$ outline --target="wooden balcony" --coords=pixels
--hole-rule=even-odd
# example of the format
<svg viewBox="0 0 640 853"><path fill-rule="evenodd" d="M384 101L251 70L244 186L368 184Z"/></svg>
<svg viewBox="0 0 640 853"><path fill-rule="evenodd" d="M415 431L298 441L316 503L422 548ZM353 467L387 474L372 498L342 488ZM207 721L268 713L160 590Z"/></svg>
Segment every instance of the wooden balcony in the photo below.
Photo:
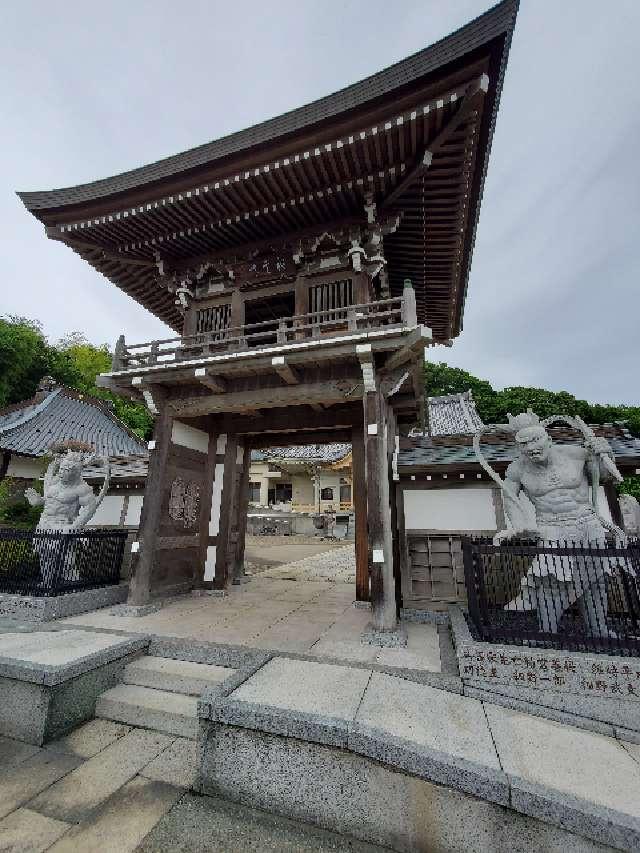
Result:
<svg viewBox="0 0 640 853"><path fill-rule="evenodd" d="M111 369L114 373L131 369L155 367L234 352L262 351L266 348L276 347L298 342L332 340L375 330L410 329L417 325L415 296L413 290L405 289L404 296L341 308L335 308L214 331L138 344L126 344L123 336L117 341Z"/></svg>

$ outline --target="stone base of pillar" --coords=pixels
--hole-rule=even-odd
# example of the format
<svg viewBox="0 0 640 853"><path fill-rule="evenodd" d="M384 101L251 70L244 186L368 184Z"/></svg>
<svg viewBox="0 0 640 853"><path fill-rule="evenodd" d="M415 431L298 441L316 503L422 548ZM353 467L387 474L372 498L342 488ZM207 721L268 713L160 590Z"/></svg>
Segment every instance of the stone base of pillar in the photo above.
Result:
<svg viewBox="0 0 640 853"><path fill-rule="evenodd" d="M162 601L157 601L142 605L121 604L113 608L109 611L111 616L112 615L123 617L142 617L158 611L162 608L163 604Z"/></svg>
<svg viewBox="0 0 640 853"><path fill-rule="evenodd" d="M407 647L407 634L406 630L403 626L399 625L394 630L388 631L382 631L376 628L372 623L368 623L365 628L361 638L361 643L365 645L373 645L385 648Z"/></svg>

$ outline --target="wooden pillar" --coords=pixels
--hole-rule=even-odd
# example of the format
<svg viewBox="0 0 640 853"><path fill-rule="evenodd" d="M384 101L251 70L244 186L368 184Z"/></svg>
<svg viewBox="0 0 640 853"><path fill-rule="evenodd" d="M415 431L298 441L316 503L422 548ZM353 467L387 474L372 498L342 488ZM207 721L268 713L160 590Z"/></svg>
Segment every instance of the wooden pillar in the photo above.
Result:
<svg viewBox="0 0 640 853"><path fill-rule="evenodd" d="M356 600L361 601L369 601L369 567L367 533L367 492L365 466L365 446L363 430L363 423L353 428L352 439L352 497L355 514L355 548L356 570Z"/></svg>
<svg viewBox="0 0 640 853"><path fill-rule="evenodd" d="M371 578L370 590L374 630L382 632L394 631L397 626L395 583L393 567L393 542L389 482L388 427L388 402L377 386L375 390L366 390L363 398L365 418L365 449L367 492L367 513ZM365 386L373 384L369 379Z"/></svg>
<svg viewBox="0 0 640 853"><path fill-rule="evenodd" d="M153 400L159 411L155 422L153 443L150 448L147 480L140 522L138 541L139 545L138 560L130 581L128 603L135 606L142 606L149 603L153 565L156 555L156 547L162 515L167 462L170 448L173 419L169 411L165 397L159 390L153 389Z"/></svg>
<svg viewBox="0 0 640 853"><path fill-rule="evenodd" d="M231 541L236 503L238 437L234 434L227 434L227 438L224 459L224 466L220 517L216 556L215 580L214 587L219 588L226 588L230 573L230 568Z"/></svg>
<svg viewBox="0 0 640 853"><path fill-rule="evenodd" d="M300 277L296 279L295 286L295 302L294 315L302 315L309 312L308 297L308 288L306 279Z"/></svg>
<svg viewBox="0 0 640 853"><path fill-rule="evenodd" d="M372 294L371 281L369 277L366 273L362 272L354 275L353 284L353 298L355 304L366 304L370 302Z"/></svg>
<svg viewBox="0 0 640 853"><path fill-rule="evenodd" d="M238 481L238 494L236 516L235 520L236 536L235 557L233 571L233 583L240 583L244 574L244 560L249 494L249 480L251 449L248 440L243 440L243 455L241 465L241 469L237 471Z"/></svg>
<svg viewBox="0 0 640 853"><path fill-rule="evenodd" d="M185 311L183 325L183 336L196 335L197 309L194 307L190 307Z"/></svg>

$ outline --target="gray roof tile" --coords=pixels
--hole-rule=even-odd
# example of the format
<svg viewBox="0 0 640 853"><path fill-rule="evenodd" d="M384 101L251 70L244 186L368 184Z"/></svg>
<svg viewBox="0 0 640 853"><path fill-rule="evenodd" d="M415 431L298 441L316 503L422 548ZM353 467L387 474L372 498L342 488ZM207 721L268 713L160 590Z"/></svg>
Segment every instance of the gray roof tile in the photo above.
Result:
<svg viewBox="0 0 640 853"><path fill-rule="evenodd" d="M0 412L0 450L31 456L45 455L53 442L69 440L82 441L92 445L99 454L112 456L135 455L139 456L147 453L146 444L131 433L101 401L66 388L55 388L40 403L30 399L20 408L13 407L8 411Z"/></svg>

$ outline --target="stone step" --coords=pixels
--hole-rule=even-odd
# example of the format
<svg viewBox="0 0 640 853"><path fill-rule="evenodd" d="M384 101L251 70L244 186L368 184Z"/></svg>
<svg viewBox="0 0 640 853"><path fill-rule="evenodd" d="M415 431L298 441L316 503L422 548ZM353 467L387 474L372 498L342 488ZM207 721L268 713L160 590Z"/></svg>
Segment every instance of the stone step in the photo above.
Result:
<svg viewBox="0 0 640 853"><path fill-rule="evenodd" d="M95 717L97 717L192 739L196 739L198 730L197 707L197 698L172 692L135 685L123 684L108 690L97 698Z"/></svg>
<svg viewBox="0 0 640 853"><path fill-rule="evenodd" d="M133 661L125 667L122 680L124 684L134 685L193 696L200 696L204 690L223 681L235 671L231 668L215 665L151 656L143 656Z"/></svg>

